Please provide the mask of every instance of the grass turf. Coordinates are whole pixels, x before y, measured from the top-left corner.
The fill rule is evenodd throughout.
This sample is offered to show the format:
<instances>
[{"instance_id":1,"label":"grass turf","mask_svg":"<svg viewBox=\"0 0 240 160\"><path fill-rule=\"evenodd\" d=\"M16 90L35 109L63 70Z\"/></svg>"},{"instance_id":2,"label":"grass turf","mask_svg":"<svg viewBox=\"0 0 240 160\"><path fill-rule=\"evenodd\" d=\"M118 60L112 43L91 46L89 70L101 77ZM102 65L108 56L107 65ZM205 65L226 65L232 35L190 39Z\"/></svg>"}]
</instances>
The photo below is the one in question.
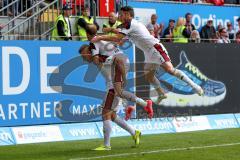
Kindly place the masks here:
<instances>
[{"instance_id":1,"label":"grass turf","mask_svg":"<svg viewBox=\"0 0 240 160\"><path fill-rule=\"evenodd\" d=\"M147 135L143 135L141 139L141 144L139 148L132 148L133 140L129 137L112 138L111 145L112 143L112 151L92 151L92 149L102 144L102 139L80 141L58 142L34 144L30 144L11 146L0 146L0 160L64 160L86 158L119 154L132 153L136 153L133 155L125 155L114 157L105 157L100 159L116 160L120 159L147 160L145 159L167 160L240 160L240 145L226 146L209 148L193 149L189 149L178 151L171 150L167 152L141 153L139 152L145 152L168 149L179 148L185 148L199 146L204 146L235 143L240 143L240 129L228 129L224 130L215 130L191 132L169 134Z\"/></svg>"}]
</instances>

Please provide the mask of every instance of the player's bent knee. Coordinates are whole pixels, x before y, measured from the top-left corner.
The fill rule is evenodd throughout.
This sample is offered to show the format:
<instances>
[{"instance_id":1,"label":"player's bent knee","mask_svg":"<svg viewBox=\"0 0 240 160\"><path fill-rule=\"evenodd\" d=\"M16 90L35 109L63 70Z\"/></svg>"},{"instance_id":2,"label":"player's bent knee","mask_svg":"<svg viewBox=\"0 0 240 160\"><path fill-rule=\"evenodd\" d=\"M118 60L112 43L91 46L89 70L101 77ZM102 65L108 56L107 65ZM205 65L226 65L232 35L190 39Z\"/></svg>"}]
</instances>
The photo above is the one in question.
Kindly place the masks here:
<instances>
[{"instance_id":1,"label":"player's bent knee","mask_svg":"<svg viewBox=\"0 0 240 160\"><path fill-rule=\"evenodd\" d=\"M115 95L121 98L123 98L123 93L122 95L123 90L118 90L120 91L116 90L115 94L117 94Z\"/></svg>"},{"instance_id":2,"label":"player's bent knee","mask_svg":"<svg viewBox=\"0 0 240 160\"><path fill-rule=\"evenodd\" d=\"M111 116L111 120L114 121L117 115L116 116L116 112L112 112Z\"/></svg>"},{"instance_id":3,"label":"player's bent knee","mask_svg":"<svg viewBox=\"0 0 240 160\"><path fill-rule=\"evenodd\" d=\"M111 116L112 112L111 110L103 109L102 114L102 119L105 120L111 120Z\"/></svg>"},{"instance_id":4,"label":"player's bent knee","mask_svg":"<svg viewBox=\"0 0 240 160\"><path fill-rule=\"evenodd\" d=\"M145 76L145 80L149 82L150 83L152 83L154 80L154 76L150 75L151 74L146 74Z\"/></svg>"}]
</instances>

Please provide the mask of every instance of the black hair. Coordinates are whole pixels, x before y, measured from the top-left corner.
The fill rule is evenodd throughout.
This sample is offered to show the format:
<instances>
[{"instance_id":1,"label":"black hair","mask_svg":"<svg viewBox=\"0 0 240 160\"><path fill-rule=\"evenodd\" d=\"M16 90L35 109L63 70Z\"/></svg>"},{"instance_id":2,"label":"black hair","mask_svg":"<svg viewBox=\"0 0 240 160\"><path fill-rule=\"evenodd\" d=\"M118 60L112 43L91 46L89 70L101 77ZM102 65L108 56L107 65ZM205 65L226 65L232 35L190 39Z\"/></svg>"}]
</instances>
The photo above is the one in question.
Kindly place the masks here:
<instances>
[{"instance_id":1,"label":"black hair","mask_svg":"<svg viewBox=\"0 0 240 160\"><path fill-rule=\"evenodd\" d=\"M225 30L225 28L221 28L220 30L219 28L219 33L220 33L224 32L222 31Z\"/></svg>"},{"instance_id":2,"label":"black hair","mask_svg":"<svg viewBox=\"0 0 240 160\"><path fill-rule=\"evenodd\" d=\"M239 30L236 34L236 36L240 35L240 31Z\"/></svg>"},{"instance_id":3,"label":"black hair","mask_svg":"<svg viewBox=\"0 0 240 160\"><path fill-rule=\"evenodd\" d=\"M192 15L192 14L188 12L188 13L185 14L185 18L187 18L187 16Z\"/></svg>"},{"instance_id":4,"label":"black hair","mask_svg":"<svg viewBox=\"0 0 240 160\"><path fill-rule=\"evenodd\" d=\"M89 47L89 45L85 44L84 44L80 47L79 52L80 55L82 51L87 47Z\"/></svg>"},{"instance_id":5,"label":"black hair","mask_svg":"<svg viewBox=\"0 0 240 160\"><path fill-rule=\"evenodd\" d=\"M134 17L134 11L132 7L130 6L125 6L121 8L121 11L129 12L131 17L135 18Z\"/></svg>"},{"instance_id":6,"label":"black hair","mask_svg":"<svg viewBox=\"0 0 240 160\"><path fill-rule=\"evenodd\" d=\"M86 27L86 32L91 35L96 35L97 31L98 30L96 25L94 24L88 24Z\"/></svg>"}]
</instances>

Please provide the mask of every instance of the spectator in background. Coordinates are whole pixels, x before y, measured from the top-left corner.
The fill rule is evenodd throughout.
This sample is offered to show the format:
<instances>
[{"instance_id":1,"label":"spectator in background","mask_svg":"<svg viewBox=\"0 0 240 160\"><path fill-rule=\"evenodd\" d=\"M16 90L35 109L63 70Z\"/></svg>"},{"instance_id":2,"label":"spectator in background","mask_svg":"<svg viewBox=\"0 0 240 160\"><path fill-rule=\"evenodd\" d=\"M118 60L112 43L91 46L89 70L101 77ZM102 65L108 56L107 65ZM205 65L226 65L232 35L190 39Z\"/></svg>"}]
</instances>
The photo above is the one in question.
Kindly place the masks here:
<instances>
[{"instance_id":1,"label":"spectator in background","mask_svg":"<svg viewBox=\"0 0 240 160\"><path fill-rule=\"evenodd\" d=\"M181 17L178 20L176 25L174 29L173 30L173 38L174 38L173 42L176 43L186 43L188 42L188 38L190 38L190 34L187 32L187 28L185 26L186 22L185 18Z\"/></svg>"},{"instance_id":2,"label":"spectator in background","mask_svg":"<svg viewBox=\"0 0 240 160\"><path fill-rule=\"evenodd\" d=\"M72 8L73 8L72 11L72 15L79 15L80 17L80 11L82 7L83 9L84 4L84 0L62 0L63 5L68 4L66 3L70 3Z\"/></svg>"},{"instance_id":3,"label":"spectator in background","mask_svg":"<svg viewBox=\"0 0 240 160\"><path fill-rule=\"evenodd\" d=\"M219 37L217 43L231 43L229 39L228 33L225 28L221 28L220 30L219 28Z\"/></svg>"},{"instance_id":4,"label":"spectator in background","mask_svg":"<svg viewBox=\"0 0 240 160\"><path fill-rule=\"evenodd\" d=\"M28 9L33 5L32 2L34 1L28 0L20 0L19 3L18 9L19 13L23 12ZM29 17L30 16L32 15L32 11L28 11L25 16Z\"/></svg>"},{"instance_id":5,"label":"spectator in background","mask_svg":"<svg viewBox=\"0 0 240 160\"><path fill-rule=\"evenodd\" d=\"M235 39L236 37L236 32L237 34L240 30L240 16L237 20L238 24L235 29Z\"/></svg>"},{"instance_id":6,"label":"spectator in background","mask_svg":"<svg viewBox=\"0 0 240 160\"><path fill-rule=\"evenodd\" d=\"M217 30L219 33L220 29L222 29L223 27L223 26L220 22L217 26Z\"/></svg>"},{"instance_id":7,"label":"spectator in background","mask_svg":"<svg viewBox=\"0 0 240 160\"><path fill-rule=\"evenodd\" d=\"M17 9L19 4L19 0L15 1L17 0L3 0L3 2L1 2L3 6L0 7L4 7L10 4L10 3L14 3L8 7L9 8L4 10L4 14L8 16L16 16L18 13L18 9Z\"/></svg>"},{"instance_id":8,"label":"spectator in background","mask_svg":"<svg viewBox=\"0 0 240 160\"><path fill-rule=\"evenodd\" d=\"M213 43L217 43L219 38L218 34L216 32L215 34L211 36L209 42Z\"/></svg>"},{"instance_id":9,"label":"spectator in background","mask_svg":"<svg viewBox=\"0 0 240 160\"><path fill-rule=\"evenodd\" d=\"M120 31L116 28L120 25L121 25L121 22L117 20L117 17L115 13L114 12L110 12L109 14L109 18L108 22L103 24L103 28L102 29L103 33L110 35L113 35L119 32Z\"/></svg>"},{"instance_id":10,"label":"spectator in background","mask_svg":"<svg viewBox=\"0 0 240 160\"><path fill-rule=\"evenodd\" d=\"M191 33L190 38L190 42L199 43L201 42L201 40L199 32L197 30L193 30Z\"/></svg>"},{"instance_id":11,"label":"spectator in background","mask_svg":"<svg viewBox=\"0 0 240 160\"><path fill-rule=\"evenodd\" d=\"M220 22L217 26L216 31L217 36L220 37L220 32L219 34L220 29L224 28L223 27L221 23Z\"/></svg>"},{"instance_id":12,"label":"spectator in background","mask_svg":"<svg viewBox=\"0 0 240 160\"><path fill-rule=\"evenodd\" d=\"M67 41L72 39L70 20L69 22L69 16L71 15L72 9L70 5L69 4L65 4L62 9L62 13L57 17L52 34L51 40L63 40Z\"/></svg>"},{"instance_id":13,"label":"spectator in background","mask_svg":"<svg viewBox=\"0 0 240 160\"><path fill-rule=\"evenodd\" d=\"M192 23L192 14L190 13L186 13L185 17L186 19L186 25L184 26L188 27L186 26L191 26L191 30L194 31L192 30L196 30L196 28Z\"/></svg>"},{"instance_id":14,"label":"spectator in background","mask_svg":"<svg viewBox=\"0 0 240 160\"><path fill-rule=\"evenodd\" d=\"M207 24L203 26L200 32L200 34L202 41L209 42L208 38L209 39L211 39L216 33L216 31L213 25L213 20L211 19L210 18L207 22Z\"/></svg>"},{"instance_id":15,"label":"spectator in background","mask_svg":"<svg viewBox=\"0 0 240 160\"><path fill-rule=\"evenodd\" d=\"M191 35L192 31L196 30L195 26L191 23L192 19L192 14L191 13L187 13L185 16L186 22L185 26L187 30L187 34L190 35Z\"/></svg>"},{"instance_id":16,"label":"spectator in background","mask_svg":"<svg viewBox=\"0 0 240 160\"><path fill-rule=\"evenodd\" d=\"M231 22L227 22L227 30L229 37L230 40L233 40L234 38L234 30L232 26Z\"/></svg>"},{"instance_id":17,"label":"spectator in background","mask_svg":"<svg viewBox=\"0 0 240 160\"><path fill-rule=\"evenodd\" d=\"M78 33L80 37L80 41L87 41L86 28L87 25L90 24L94 24L98 27L96 28L99 29L99 25L97 23L94 19L94 18L90 16L90 11L89 7L84 7L82 10L82 14L79 18L77 22L77 25Z\"/></svg>"},{"instance_id":18,"label":"spectator in background","mask_svg":"<svg viewBox=\"0 0 240 160\"><path fill-rule=\"evenodd\" d=\"M163 26L164 25L160 24L161 25L157 24L157 16L156 14L152 14L151 19L151 23L150 23L146 26L150 33L150 34L154 36L155 38L160 39L163 28Z\"/></svg>"},{"instance_id":19,"label":"spectator in background","mask_svg":"<svg viewBox=\"0 0 240 160\"><path fill-rule=\"evenodd\" d=\"M236 33L236 43L239 44L240 44L240 31Z\"/></svg>"},{"instance_id":20,"label":"spectator in background","mask_svg":"<svg viewBox=\"0 0 240 160\"><path fill-rule=\"evenodd\" d=\"M172 42L173 40L173 31L175 24L175 20L171 19L170 18L168 27L164 30L163 37L161 37L165 39L163 40L166 42Z\"/></svg>"},{"instance_id":21,"label":"spectator in background","mask_svg":"<svg viewBox=\"0 0 240 160\"><path fill-rule=\"evenodd\" d=\"M0 40L2 38L2 34L1 30L3 29L4 25L0 24Z\"/></svg>"}]
</instances>

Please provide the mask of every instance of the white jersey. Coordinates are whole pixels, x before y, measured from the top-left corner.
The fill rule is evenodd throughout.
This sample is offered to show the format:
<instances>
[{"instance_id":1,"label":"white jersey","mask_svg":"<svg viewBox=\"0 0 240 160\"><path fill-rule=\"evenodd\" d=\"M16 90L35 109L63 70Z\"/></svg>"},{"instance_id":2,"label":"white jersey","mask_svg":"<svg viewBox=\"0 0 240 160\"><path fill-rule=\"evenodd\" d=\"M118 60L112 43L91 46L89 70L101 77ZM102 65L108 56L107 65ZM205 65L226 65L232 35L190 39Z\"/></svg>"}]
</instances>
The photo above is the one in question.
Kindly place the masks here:
<instances>
[{"instance_id":1,"label":"white jersey","mask_svg":"<svg viewBox=\"0 0 240 160\"><path fill-rule=\"evenodd\" d=\"M103 65L101 69L101 73L104 77L106 81L106 83L107 89L111 89L113 88L112 73L112 66L115 55L116 56L120 54L124 56L125 56L121 50L114 44L110 42L104 41L100 41L95 43L90 43L90 49L92 56L96 56L97 55L99 56L99 60ZM129 60L127 59L126 63L129 63Z\"/></svg>"},{"instance_id":2,"label":"white jersey","mask_svg":"<svg viewBox=\"0 0 240 160\"><path fill-rule=\"evenodd\" d=\"M165 47L159 42L160 41L150 34L146 27L146 26L134 19L132 19L131 22L123 25L122 26L120 33L121 33L125 35L139 48L144 52L145 60L145 62L150 63L162 64L163 63L166 61L170 60L170 58L168 56L167 49L166 51ZM160 45L160 49L159 47Z\"/></svg>"},{"instance_id":3,"label":"white jersey","mask_svg":"<svg viewBox=\"0 0 240 160\"><path fill-rule=\"evenodd\" d=\"M134 19L132 19L130 23L126 27L121 29L120 33L122 33L129 37L134 44L139 48L144 51L146 51L150 49L157 43L159 43L159 40L152 36L147 29L146 26L139 22Z\"/></svg>"},{"instance_id":4,"label":"white jersey","mask_svg":"<svg viewBox=\"0 0 240 160\"><path fill-rule=\"evenodd\" d=\"M90 43L90 45L92 56L94 56L98 55L100 59L100 62L103 63L112 63L112 58L113 60L114 55L119 54L123 54L123 52L118 48L116 44L114 44L111 42L104 41L100 41L95 43Z\"/></svg>"}]
</instances>

